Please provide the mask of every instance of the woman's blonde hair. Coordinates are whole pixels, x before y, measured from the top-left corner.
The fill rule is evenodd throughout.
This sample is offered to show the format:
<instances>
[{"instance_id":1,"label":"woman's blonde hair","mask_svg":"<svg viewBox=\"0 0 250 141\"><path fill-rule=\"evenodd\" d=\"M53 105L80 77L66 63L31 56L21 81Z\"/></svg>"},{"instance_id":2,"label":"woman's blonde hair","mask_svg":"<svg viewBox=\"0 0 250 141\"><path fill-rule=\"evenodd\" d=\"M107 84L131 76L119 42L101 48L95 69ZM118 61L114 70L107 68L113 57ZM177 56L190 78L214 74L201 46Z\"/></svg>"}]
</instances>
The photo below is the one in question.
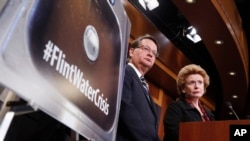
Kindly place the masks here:
<instances>
[{"instance_id":1,"label":"woman's blonde hair","mask_svg":"<svg viewBox=\"0 0 250 141\"><path fill-rule=\"evenodd\" d=\"M208 75L204 69L198 65L192 64L188 65L187 65L180 70L178 74L176 82L177 84L177 90L180 95L182 93L182 89L184 88L186 80L187 77L192 74L198 74L202 76L204 80L204 86L205 92L207 87L208 87L210 83L210 79Z\"/></svg>"}]
</instances>

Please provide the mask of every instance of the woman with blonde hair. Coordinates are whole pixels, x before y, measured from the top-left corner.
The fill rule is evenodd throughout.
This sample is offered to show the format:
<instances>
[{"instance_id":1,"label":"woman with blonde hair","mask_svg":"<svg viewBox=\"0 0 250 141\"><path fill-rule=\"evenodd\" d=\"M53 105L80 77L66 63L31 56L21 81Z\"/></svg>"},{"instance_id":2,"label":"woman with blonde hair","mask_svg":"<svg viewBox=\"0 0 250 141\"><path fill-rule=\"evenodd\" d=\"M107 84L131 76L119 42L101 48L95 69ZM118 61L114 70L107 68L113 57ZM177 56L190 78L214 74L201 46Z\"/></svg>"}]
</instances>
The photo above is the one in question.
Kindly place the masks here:
<instances>
[{"instance_id":1,"label":"woman with blonde hair","mask_svg":"<svg viewBox=\"0 0 250 141\"><path fill-rule=\"evenodd\" d=\"M177 82L177 90L180 95L180 97L177 101L171 102L168 106L165 116L164 121L164 130L165 132L164 141L178 141L179 131L179 123L182 122L190 122L199 121L204 122L214 120L214 115L208 110L204 107L200 101L200 98L205 94L206 90L210 83L209 77L205 70L201 67L197 65L193 64L192 64L184 66L180 71L179 71L176 82Z\"/></svg>"}]
</instances>

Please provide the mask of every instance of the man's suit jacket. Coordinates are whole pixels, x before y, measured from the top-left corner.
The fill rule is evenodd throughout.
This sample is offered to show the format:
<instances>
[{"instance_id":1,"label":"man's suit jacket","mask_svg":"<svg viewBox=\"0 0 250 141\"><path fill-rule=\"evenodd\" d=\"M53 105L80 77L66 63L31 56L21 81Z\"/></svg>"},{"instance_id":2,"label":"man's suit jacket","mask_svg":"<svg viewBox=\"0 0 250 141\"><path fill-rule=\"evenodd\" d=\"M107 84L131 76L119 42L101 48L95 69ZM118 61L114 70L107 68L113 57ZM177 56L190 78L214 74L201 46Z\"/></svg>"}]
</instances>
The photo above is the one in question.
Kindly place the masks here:
<instances>
[{"instance_id":1,"label":"man's suit jacket","mask_svg":"<svg viewBox=\"0 0 250 141\"><path fill-rule=\"evenodd\" d=\"M120 109L120 113L117 132L117 141L159 141L158 132L158 118L156 110L156 106L153 102L153 100L149 101L147 96L147 92L144 88L142 83L135 71L131 66L127 65L125 71L124 83L123 88L121 104Z\"/></svg>"}]
</instances>

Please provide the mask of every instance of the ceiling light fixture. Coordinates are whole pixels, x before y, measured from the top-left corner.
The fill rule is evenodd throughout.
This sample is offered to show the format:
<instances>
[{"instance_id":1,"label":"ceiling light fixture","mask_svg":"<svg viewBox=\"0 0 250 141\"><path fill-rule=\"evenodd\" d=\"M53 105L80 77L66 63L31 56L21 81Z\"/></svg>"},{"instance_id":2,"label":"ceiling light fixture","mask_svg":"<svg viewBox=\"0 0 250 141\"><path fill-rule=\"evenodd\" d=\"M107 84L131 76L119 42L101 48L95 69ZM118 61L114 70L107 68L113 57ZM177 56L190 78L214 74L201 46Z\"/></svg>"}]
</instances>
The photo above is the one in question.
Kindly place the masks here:
<instances>
[{"instance_id":1,"label":"ceiling light fixture","mask_svg":"<svg viewBox=\"0 0 250 141\"><path fill-rule=\"evenodd\" d=\"M196 0L186 0L186 3L192 4L196 2Z\"/></svg>"},{"instance_id":2,"label":"ceiling light fixture","mask_svg":"<svg viewBox=\"0 0 250 141\"><path fill-rule=\"evenodd\" d=\"M232 95L232 98L237 99L238 97L238 95Z\"/></svg>"},{"instance_id":3,"label":"ceiling light fixture","mask_svg":"<svg viewBox=\"0 0 250 141\"><path fill-rule=\"evenodd\" d=\"M147 9L151 11L152 10L158 7L159 6L159 2L156 0L139 0L139 2L144 9L144 10L148 10Z\"/></svg>"},{"instance_id":4,"label":"ceiling light fixture","mask_svg":"<svg viewBox=\"0 0 250 141\"><path fill-rule=\"evenodd\" d=\"M234 72L229 72L229 75L233 76L237 74Z\"/></svg>"},{"instance_id":5,"label":"ceiling light fixture","mask_svg":"<svg viewBox=\"0 0 250 141\"><path fill-rule=\"evenodd\" d=\"M216 40L213 42L217 45L221 45L224 44L224 41L222 40Z\"/></svg>"}]
</instances>

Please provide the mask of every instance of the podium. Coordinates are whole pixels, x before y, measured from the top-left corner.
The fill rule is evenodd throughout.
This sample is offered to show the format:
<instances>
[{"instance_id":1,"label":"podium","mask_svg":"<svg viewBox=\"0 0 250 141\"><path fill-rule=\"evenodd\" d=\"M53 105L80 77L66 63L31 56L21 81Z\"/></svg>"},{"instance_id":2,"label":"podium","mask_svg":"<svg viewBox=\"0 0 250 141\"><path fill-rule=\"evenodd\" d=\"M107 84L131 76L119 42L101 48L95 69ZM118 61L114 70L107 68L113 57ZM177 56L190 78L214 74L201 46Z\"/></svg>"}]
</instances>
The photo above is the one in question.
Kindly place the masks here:
<instances>
[{"instance_id":1,"label":"podium","mask_svg":"<svg viewBox=\"0 0 250 141\"><path fill-rule=\"evenodd\" d=\"M225 121L221 121L201 122L190 122L180 123L179 136L179 141L230 141L230 126L233 125L249 125L250 127L250 120L226 120Z\"/></svg>"}]
</instances>

